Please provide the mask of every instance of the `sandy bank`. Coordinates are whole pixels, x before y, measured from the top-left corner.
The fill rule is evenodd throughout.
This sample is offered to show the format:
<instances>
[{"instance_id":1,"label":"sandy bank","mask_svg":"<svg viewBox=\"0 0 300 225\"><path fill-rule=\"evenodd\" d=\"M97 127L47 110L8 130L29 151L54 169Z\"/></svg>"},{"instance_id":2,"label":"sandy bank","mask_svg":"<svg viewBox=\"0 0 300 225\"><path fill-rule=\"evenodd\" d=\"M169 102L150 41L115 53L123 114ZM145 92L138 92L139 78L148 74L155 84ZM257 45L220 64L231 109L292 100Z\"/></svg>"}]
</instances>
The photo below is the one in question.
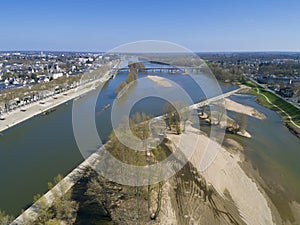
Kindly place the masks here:
<instances>
[{"instance_id":1,"label":"sandy bank","mask_svg":"<svg viewBox=\"0 0 300 225\"><path fill-rule=\"evenodd\" d=\"M294 201L290 203L290 207L292 210L295 220L295 224L300 224L300 204Z\"/></svg>"},{"instance_id":2,"label":"sandy bank","mask_svg":"<svg viewBox=\"0 0 300 225\"><path fill-rule=\"evenodd\" d=\"M167 87L172 87L172 84L164 78L162 77L149 75L146 77L155 83L160 86Z\"/></svg>"},{"instance_id":3,"label":"sandy bank","mask_svg":"<svg viewBox=\"0 0 300 225\"><path fill-rule=\"evenodd\" d=\"M252 138L252 136L248 131L244 130L242 131L238 131L237 134L238 135L248 138Z\"/></svg>"},{"instance_id":4,"label":"sandy bank","mask_svg":"<svg viewBox=\"0 0 300 225\"><path fill-rule=\"evenodd\" d=\"M219 194L225 198L224 192L228 191L233 201L239 210L241 216L244 220L246 224L274 224L271 210L267 203L269 203L265 196L260 190L258 184L250 178L247 175L240 166L240 159L239 154L232 154L215 142L211 141L207 136L197 134L198 130L190 126L186 126L186 132L180 135L167 134L167 138L173 142L177 149L179 149L184 152L190 151L186 149L195 147L195 151L190 160L192 164L196 167L208 183L212 184ZM201 168L201 163L203 156L207 149L208 143L210 152L214 152L215 149L218 152L213 161L203 172Z\"/></svg>"},{"instance_id":5,"label":"sandy bank","mask_svg":"<svg viewBox=\"0 0 300 225\"><path fill-rule=\"evenodd\" d=\"M225 98L225 106L227 110L232 111L243 114L254 117L261 120L266 118L265 115L259 112L255 109L252 107L243 105L233 101L227 98Z\"/></svg>"}]
</instances>

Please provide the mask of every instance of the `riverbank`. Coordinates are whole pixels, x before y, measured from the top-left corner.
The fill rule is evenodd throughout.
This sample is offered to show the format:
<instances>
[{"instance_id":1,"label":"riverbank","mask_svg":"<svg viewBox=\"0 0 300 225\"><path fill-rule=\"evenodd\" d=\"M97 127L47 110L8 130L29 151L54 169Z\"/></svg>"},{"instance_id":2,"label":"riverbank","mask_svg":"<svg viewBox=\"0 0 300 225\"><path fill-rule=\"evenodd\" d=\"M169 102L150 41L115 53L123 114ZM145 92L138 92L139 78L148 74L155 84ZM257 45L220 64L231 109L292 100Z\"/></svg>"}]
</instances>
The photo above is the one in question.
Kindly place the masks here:
<instances>
[{"instance_id":1,"label":"riverbank","mask_svg":"<svg viewBox=\"0 0 300 225\"><path fill-rule=\"evenodd\" d=\"M246 85L251 88L247 92L248 94L252 94L256 96L257 98L258 103L278 113L281 117L283 121L283 123L290 131L292 133L299 138L300 138L300 110L292 104L279 97L273 93L272 93L253 81L249 81L244 85Z\"/></svg>"},{"instance_id":2,"label":"riverbank","mask_svg":"<svg viewBox=\"0 0 300 225\"><path fill-rule=\"evenodd\" d=\"M255 109L252 107L243 105L231 100L232 99L226 98L225 99L225 104L226 110L232 111L238 113L253 117L262 120L266 118L266 116L265 115L259 112Z\"/></svg>"},{"instance_id":3,"label":"riverbank","mask_svg":"<svg viewBox=\"0 0 300 225\"><path fill-rule=\"evenodd\" d=\"M172 85L169 81L162 77L152 75L148 75L147 78L154 82L157 85L164 87L172 87Z\"/></svg>"},{"instance_id":4,"label":"riverbank","mask_svg":"<svg viewBox=\"0 0 300 225\"><path fill-rule=\"evenodd\" d=\"M31 211L35 209L36 206L34 204L32 207L25 211L27 212L22 215L25 217L23 218L27 218ZM78 175L75 176L74 173L70 173L74 175L72 175L66 176L69 177L75 177ZM237 91L233 91L230 93L225 95L228 96L229 96L229 95L234 93ZM72 183L73 186L75 184L75 180L73 180ZM82 170L80 170L79 171L82 175ZM19 219L22 218L24 217L22 217L23 216L19 217ZM78 174L79 177L81 175L79 174ZM218 98L213 98L216 99ZM89 164L91 165L90 162ZM221 97L223 97L222 95ZM75 173L76 175L76 172ZM70 185L71 187L71 184Z\"/></svg>"},{"instance_id":5,"label":"riverbank","mask_svg":"<svg viewBox=\"0 0 300 225\"><path fill-rule=\"evenodd\" d=\"M89 168L96 164L99 154L95 153L90 156L73 170L59 182L59 183L46 193L38 200L27 209L12 222L11 225L19 225L32 223L37 219L39 211L39 206L45 204L45 198L46 200L47 207L51 207L53 205L53 201L54 199L53 195L59 190L59 192L57 193L65 194L84 176ZM98 150L101 151L101 148Z\"/></svg>"},{"instance_id":6,"label":"riverbank","mask_svg":"<svg viewBox=\"0 0 300 225\"><path fill-rule=\"evenodd\" d=\"M228 98L225 98L225 104L226 110L228 110L237 113L246 115L257 119L262 120L266 119L266 116L262 113L258 112L257 110L252 107L243 105L232 100ZM239 131L235 134L248 138L252 138L252 135L246 130L244 129ZM231 121L232 119L233 121L233 123L236 123L238 121L234 121L234 119L229 117Z\"/></svg>"},{"instance_id":7,"label":"riverbank","mask_svg":"<svg viewBox=\"0 0 300 225\"><path fill-rule=\"evenodd\" d=\"M240 163L242 163L242 157L238 154L233 154L228 151L217 143L211 140L206 136L199 134L199 131L191 126L187 126L185 132L180 135L167 134L167 138L175 145L175 149L179 149L183 152L188 152L185 148L189 147L191 143L198 139L195 153L193 155L190 160L191 162L203 176L207 182L211 184L222 197L226 198L225 193L228 192L239 211L241 216L246 224L274 224L274 222L280 224L279 221L275 222L273 214L277 214L277 212L272 212L271 207L268 206L273 204L255 181L248 177L244 170L241 168ZM202 158L208 145L212 148L216 149L218 153L212 163L206 170L202 171L200 167Z\"/></svg>"},{"instance_id":8,"label":"riverbank","mask_svg":"<svg viewBox=\"0 0 300 225\"><path fill-rule=\"evenodd\" d=\"M100 78L91 82L81 85L74 89L71 89L63 93L57 94L56 95L31 104L4 114L1 116L5 119L0 121L0 133L33 117L47 112L52 109L71 100L81 96L95 89L99 84L107 81L110 77L109 73L107 73Z\"/></svg>"}]
</instances>

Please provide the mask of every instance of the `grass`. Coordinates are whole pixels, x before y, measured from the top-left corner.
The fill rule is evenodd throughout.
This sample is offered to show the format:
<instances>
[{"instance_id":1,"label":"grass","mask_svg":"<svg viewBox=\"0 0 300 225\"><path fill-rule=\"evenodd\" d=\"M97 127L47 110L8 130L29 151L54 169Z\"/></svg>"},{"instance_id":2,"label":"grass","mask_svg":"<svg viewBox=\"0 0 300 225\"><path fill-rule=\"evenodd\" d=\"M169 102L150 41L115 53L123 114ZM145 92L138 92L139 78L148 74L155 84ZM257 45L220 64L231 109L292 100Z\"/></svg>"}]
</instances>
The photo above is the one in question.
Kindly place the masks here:
<instances>
[{"instance_id":1,"label":"grass","mask_svg":"<svg viewBox=\"0 0 300 225\"><path fill-rule=\"evenodd\" d=\"M255 83L255 82L249 80L244 83L244 85L251 87L249 93L257 96L259 103L263 105L280 114L282 118L284 123L289 125L292 129L298 133L300 133L300 129L293 125L290 120L288 116L279 109L278 108L273 105L275 105L282 109L283 110L288 114L289 114L294 122L295 123L300 126L300 110L292 104L284 100L273 93L267 90L266 90ZM263 95L265 95L269 100L272 104L271 105ZM256 91L259 90L259 93Z\"/></svg>"},{"instance_id":2,"label":"grass","mask_svg":"<svg viewBox=\"0 0 300 225\"><path fill-rule=\"evenodd\" d=\"M252 87L249 93L254 95L257 96L259 103L271 109L281 115L282 118L284 123L286 123L298 133L300 133L300 129L293 125L290 120L288 116L276 107L275 108L274 104L283 110L288 114L289 114L294 122L295 123L300 126L300 110L292 104L286 101L274 94L260 87L254 88ZM260 94L264 94L274 105L273 105L268 102L266 98L262 95ZM259 89L259 93L257 93L257 88Z\"/></svg>"},{"instance_id":3,"label":"grass","mask_svg":"<svg viewBox=\"0 0 300 225\"><path fill-rule=\"evenodd\" d=\"M280 108L285 111L286 111L286 113L290 115L293 121L298 125L300 125L300 110L290 103L284 100L272 93L263 89L259 89L260 93L265 95L272 103ZM261 95L257 94L258 97L261 103L266 106L279 113L280 113L284 120L284 122L290 122L290 121L287 115L279 110L278 108L268 103L266 99Z\"/></svg>"},{"instance_id":4,"label":"grass","mask_svg":"<svg viewBox=\"0 0 300 225\"><path fill-rule=\"evenodd\" d=\"M160 162L166 159L171 153L169 149L166 145L166 140L165 140L158 146L156 147L158 148L153 149L152 152L155 158L158 162Z\"/></svg>"},{"instance_id":5,"label":"grass","mask_svg":"<svg viewBox=\"0 0 300 225\"><path fill-rule=\"evenodd\" d=\"M248 80L242 83L243 84L249 87L253 88L257 88L261 87L254 82L250 80Z\"/></svg>"}]
</instances>

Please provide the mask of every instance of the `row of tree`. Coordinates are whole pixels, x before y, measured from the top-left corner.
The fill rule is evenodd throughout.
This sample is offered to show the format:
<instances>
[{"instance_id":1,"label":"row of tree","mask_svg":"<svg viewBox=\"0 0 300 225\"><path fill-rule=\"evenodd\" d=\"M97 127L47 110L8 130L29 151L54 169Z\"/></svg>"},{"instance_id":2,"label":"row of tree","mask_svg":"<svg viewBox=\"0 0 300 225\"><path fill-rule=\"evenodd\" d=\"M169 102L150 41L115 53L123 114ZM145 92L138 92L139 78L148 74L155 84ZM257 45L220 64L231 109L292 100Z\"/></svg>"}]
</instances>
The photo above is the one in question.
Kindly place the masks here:
<instances>
[{"instance_id":1,"label":"row of tree","mask_svg":"<svg viewBox=\"0 0 300 225\"><path fill-rule=\"evenodd\" d=\"M161 202L163 195L163 181L157 184L149 185L142 187L131 187L117 184L99 175L95 175L89 180L85 194L96 201L107 211L109 215L113 217L113 221L117 223L131 223L135 221L140 224L156 218L160 212L161 208ZM74 201L70 191L64 194L64 185L59 189L52 188L64 178L60 175L55 178L53 183L49 183L48 186L53 192L53 204L50 208L47 201L44 197L37 195L34 199L39 209L39 215L36 221L30 221L30 224L39 225L43 224L50 225L57 225L63 223L67 225L75 223L79 203ZM114 132L110 136L110 140L106 145L106 149L115 157L124 163L139 166L146 166L165 159L168 155L163 143L156 148L147 150L147 142L143 147L145 151L136 151L121 143ZM142 113L136 113L130 117L129 122L131 132L137 137L142 140L146 140L150 135L150 123L152 116ZM166 117L169 122L170 129L175 129L179 135L181 132L180 125L181 117L172 104L166 104ZM123 136L129 135L128 129L126 131L121 123L119 130ZM110 162L106 162L108 166ZM151 179L152 174L149 174Z\"/></svg>"},{"instance_id":2,"label":"row of tree","mask_svg":"<svg viewBox=\"0 0 300 225\"><path fill-rule=\"evenodd\" d=\"M267 75L272 74L277 75L281 75L285 76L287 75L292 76L296 74L300 74L300 67L299 63L290 62L286 62L286 63L277 64L273 63L262 63L259 65L259 69L258 74Z\"/></svg>"},{"instance_id":3,"label":"row of tree","mask_svg":"<svg viewBox=\"0 0 300 225\"><path fill-rule=\"evenodd\" d=\"M8 225L12 222L13 218L13 217L7 214L3 211L0 210L0 225Z\"/></svg>"},{"instance_id":4,"label":"row of tree","mask_svg":"<svg viewBox=\"0 0 300 225\"><path fill-rule=\"evenodd\" d=\"M222 81L227 81L231 82L236 81L244 82L244 80L243 71L241 67L236 65L235 66L231 66L228 68L224 68L216 64L212 63L208 65L210 66L209 67L214 75L215 75L216 79Z\"/></svg>"},{"instance_id":5,"label":"row of tree","mask_svg":"<svg viewBox=\"0 0 300 225\"><path fill-rule=\"evenodd\" d=\"M76 214L78 209L78 203L72 200L72 194L70 190L65 194L66 187L67 189L67 184L60 182L64 179L62 175L59 175L54 178L53 182L48 182L48 189L52 191L53 204L49 207L48 201L45 197L38 194L34 198L34 202L38 208L38 218L34 221L26 221L28 225L59 225L63 224L70 225L74 224L76 218ZM53 187L59 183L61 184L55 188Z\"/></svg>"},{"instance_id":6,"label":"row of tree","mask_svg":"<svg viewBox=\"0 0 300 225\"><path fill-rule=\"evenodd\" d=\"M78 86L80 83L84 83L89 81L94 80L101 74L105 73L109 68L105 66L100 68L96 71L91 72L83 75L69 76L70 77L64 76L59 78L48 82L37 84L31 86L19 88L10 89L2 90L0 93L0 111L6 112L11 110L19 106L18 104L22 101L25 103L41 100L47 97L47 93L62 92ZM3 109L1 111L1 102ZM16 98L19 101L15 101Z\"/></svg>"},{"instance_id":7,"label":"row of tree","mask_svg":"<svg viewBox=\"0 0 300 225\"><path fill-rule=\"evenodd\" d=\"M126 81L122 82L117 88L116 90L116 94L119 94L124 88L126 86L130 83L138 79L138 73L142 71L145 67L144 63L136 62L134 63L129 63L128 68L129 66L129 70L128 75Z\"/></svg>"},{"instance_id":8,"label":"row of tree","mask_svg":"<svg viewBox=\"0 0 300 225\"><path fill-rule=\"evenodd\" d=\"M109 213L114 223L119 224L147 224L151 219L155 219L160 211L162 194L162 187L163 183L138 187L121 185L115 183L101 176L97 175L88 184L88 189L86 193L88 195L93 199L96 199ZM106 149L116 158L124 163L136 166L145 166L150 165L157 160L156 156L163 154L161 153L157 153L165 150L159 147L155 150L155 154L149 154L152 150L147 151L147 141L142 147L146 151L138 151L134 150L120 142L114 131L110 136L110 140L106 145ZM136 113L130 117L129 121L123 123L129 122L130 128L132 133L141 140L145 141L149 137L150 133L149 127L152 116L142 113ZM130 138L130 132L121 124L117 132L125 138ZM108 169L111 162L106 161ZM155 174L149 174L149 179ZM119 171L120 173L124 173L124 171ZM137 180L141 178L136 177Z\"/></svg>"},{"instance_id":9,"label":"row of tree","mask_svg":"<svg viewBox=\"0 0 300 225\"><path fill-rule=\"evenodd\" d=\"M70 191L65 193L66 188L66 184L62 184L56 188L53 187L64 179L62 175L59 175L54 178L53 182L49 182L48 185L49 190L52 190L52 198L53 204L49 206L48 200L46 197L39 194L34 197L33 203L36 205L38 214L37 219L33 220L27 217L23 217L24 225L59 225L63 224L68 225L74 224L76 218L76 214L78 209L78 203L72 200L72 194ZM9 225L13 221L13 217L0 210L0 225Z\"/></svg>"}]
</instances>

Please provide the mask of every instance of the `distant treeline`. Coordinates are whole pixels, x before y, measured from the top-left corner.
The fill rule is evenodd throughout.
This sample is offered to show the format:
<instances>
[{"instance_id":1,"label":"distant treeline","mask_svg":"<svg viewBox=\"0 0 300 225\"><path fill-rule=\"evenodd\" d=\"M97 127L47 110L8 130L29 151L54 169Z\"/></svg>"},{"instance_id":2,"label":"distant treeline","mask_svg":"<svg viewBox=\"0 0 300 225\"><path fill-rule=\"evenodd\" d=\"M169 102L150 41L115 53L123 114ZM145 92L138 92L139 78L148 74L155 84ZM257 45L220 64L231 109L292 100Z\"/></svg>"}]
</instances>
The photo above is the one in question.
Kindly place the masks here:
<instances>
[{"instance_id":1,"label":"distant treeline","mask_svg":"<svg viewBox=\"0 0 300 225\"><path fill-rule=\"evenodd\" d=\"M229 82L238 81L244 81L244 79L243 72L241 68L237 66L233 66L225 69L220 66L212 63L208 65L212 72L215 76L217 80Z\"/></svg>"},{"instance_id":2,"label":"distant treeline","mask_svg":"<svg viewBox=\"0 0 300 225\"><path fill-rule=\"evenodd\" d=\"M259 66L259 70L258 73L264 75L272 74L277 75L282 75L286 76L287 75L291 76L296 74L300 74L300 64L292 62L288 62L283 64L265 63L261 63Z\"/></svg>"}]
</instances>

